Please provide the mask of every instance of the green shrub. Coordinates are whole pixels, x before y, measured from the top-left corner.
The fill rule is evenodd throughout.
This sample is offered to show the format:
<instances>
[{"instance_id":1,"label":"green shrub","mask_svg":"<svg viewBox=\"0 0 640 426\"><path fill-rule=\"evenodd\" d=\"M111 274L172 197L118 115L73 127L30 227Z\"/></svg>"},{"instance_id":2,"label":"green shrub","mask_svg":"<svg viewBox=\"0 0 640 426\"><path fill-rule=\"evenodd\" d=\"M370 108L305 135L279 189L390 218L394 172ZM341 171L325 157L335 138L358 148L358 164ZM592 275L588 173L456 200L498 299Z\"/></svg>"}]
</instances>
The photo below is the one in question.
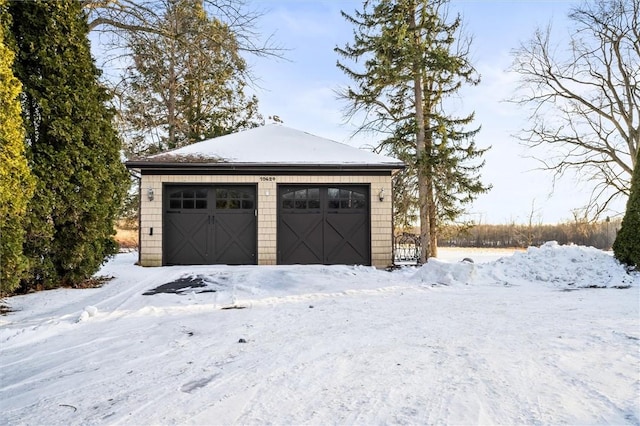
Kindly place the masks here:
<instances>
[{"instance_id":1,"label":"green shrub","mask_svg":"<svg viewBox=\"0 0 640 426\"><path fill-rule=\"evenodd\" d=\"M0 82L0 151L0 296L9 294L17 288L27 267L27 258L23 255L24 229L27 204L33 193L33 178L30 172L25 154L25 134L18 97L21 91L21 85L12 70L15 54L8 45L10 16L7 11L6 0L0 0Z\"/></svg>"},{"instance_id":2,"label":"green shrub","mask_svg":"<svg viewBox=\"0 0 640 426\"><path fill-rule=\"evenodd\" d=\"M110 95L98 82L99 73L90 52L87 19L78 0L35 0L26 2L11 2L9 8L13 20L12 31L17 42L15 72L23 86L23 112L32 170L37 180L37 190L30 204L24 249L30 260L29 276L22 282L23 290L78 284L93 275L108 257L116 253L117 247L113 239L114 227L129 182L127 172L120 158L121 142L112 124L113 111L106 107Z\"/></svg>"},{"instance_id":3,"label":"green shrub","mask_svg":"<svg viewBox=\"0 0 640 426\"><path fill-rule=\"evenodd\" d=\"M640 268L640 149L637 154L636 162L632 179L630 195L627 204L625 215L615 241L613 245L614 255L620 262L633 268Z\"/></svg>"}]
</instances>

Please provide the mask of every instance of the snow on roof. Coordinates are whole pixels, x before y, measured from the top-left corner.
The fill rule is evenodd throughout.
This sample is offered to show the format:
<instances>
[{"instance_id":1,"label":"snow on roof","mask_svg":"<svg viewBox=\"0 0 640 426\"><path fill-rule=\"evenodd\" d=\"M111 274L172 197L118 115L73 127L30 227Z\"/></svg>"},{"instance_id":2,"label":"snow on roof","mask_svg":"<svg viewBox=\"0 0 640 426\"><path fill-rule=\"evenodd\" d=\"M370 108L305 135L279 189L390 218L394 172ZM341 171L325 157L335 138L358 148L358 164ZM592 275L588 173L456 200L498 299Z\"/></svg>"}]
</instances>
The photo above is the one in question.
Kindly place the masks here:
<instances>
[{"instance_id":1,"label":"snow on roof","mask_svg":"<svg viewBox=\"0 0 640 426\"><path fill-rule=\"evenodd\" d=\"M153 162L155 160L162 161L173 160L177 162L186 162L190 160L201 163L211 160L210 162L254 164L303 164L326 165L353 164L366 165L397 166L401 169L404 165L401 161L394 158L381 155L277 124L271 124L211 139L189 145L178 149L148 157L144 160Z\"/></svg>"}]
</instances>

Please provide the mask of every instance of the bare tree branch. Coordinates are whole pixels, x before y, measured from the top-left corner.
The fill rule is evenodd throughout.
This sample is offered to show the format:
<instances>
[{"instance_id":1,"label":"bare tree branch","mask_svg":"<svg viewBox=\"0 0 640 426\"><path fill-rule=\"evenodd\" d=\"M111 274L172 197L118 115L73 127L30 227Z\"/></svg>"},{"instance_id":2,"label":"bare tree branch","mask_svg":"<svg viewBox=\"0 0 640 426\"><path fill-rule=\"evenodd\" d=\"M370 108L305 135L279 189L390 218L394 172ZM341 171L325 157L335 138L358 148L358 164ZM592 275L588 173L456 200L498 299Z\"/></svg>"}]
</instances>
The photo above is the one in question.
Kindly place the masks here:
<instances>
[{"instance_id":1,"label":"bare tree branch","mask_svg":"<svg viewBox=\"0 0 640 426\"><path fill-rule=\"evenodd\" d=\"M544 168L555 172L555 180L571 169L583 177L597 183L586 211L601 213L616 197L628 195L640 141L640 48L638 18L640 0L595 0L573 10L568 16L575 25L575 31L568 42L569 54L562 55L551 41L551 27L536 31L532 39L515 51L512 69L520 75L520 91L511 101L517 104L531 107L530 124L517 137L528 146L542 148L550 152L540 159Z\"/></svg>"},{"instance_id":2,"label":"bare tree branch","mask_svg":"<svg viewBox=\"0 0 640 426\"><path fill-rule=\"evenodd\" d=\"M117 36L121 36L125 32L146 32L164 35L163 30L156 27L153 23L159 21L161 15L166 8L167 0L81 0L84 9L88 14L90 30L113 33ZM239 45L239 50L257 56L267 56L281 58L285 50L282 46L277 45L272 34L263 39L256 27L259 20L265 13L261 11L250 9L245 0L196 0L201 2L209 14L227 25L235 35ZM182 1L197 1L195 0L178 0Z\"/></svg>"}]
</instances>

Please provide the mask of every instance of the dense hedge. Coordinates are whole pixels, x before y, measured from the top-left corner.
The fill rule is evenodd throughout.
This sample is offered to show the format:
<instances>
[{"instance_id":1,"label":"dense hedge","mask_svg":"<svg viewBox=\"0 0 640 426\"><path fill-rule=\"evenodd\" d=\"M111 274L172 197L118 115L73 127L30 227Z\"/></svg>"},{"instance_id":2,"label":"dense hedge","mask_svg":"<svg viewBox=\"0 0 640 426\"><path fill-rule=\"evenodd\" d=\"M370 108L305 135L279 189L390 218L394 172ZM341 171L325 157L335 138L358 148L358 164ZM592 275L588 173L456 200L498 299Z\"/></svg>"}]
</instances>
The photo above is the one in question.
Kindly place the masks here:
<instances>
[{"instance_id":1,"label":"dense hedge","mask_svg":"<svg viewBox=\"0 0 640 426\"><path fill-rule=\"evenodd\" d=\"M33 180L25 154L25 134L22 121L20 104L18 97L22 88L19 80L14 76L12 68L15 55L11 49L9 29L10 19L7 8L6 0L0 0L0 83L0 143L0 296L10 293L17 288L27 268L27 260L23 253L25 217L27 210L27 204L33 193Z\"/></svg>"},{"instance_id":2,"label":"dense hedge","mask_svg":"<svg viewBox=\"0 0 640 426\"><path fill-rule=\"evenodd\" d=\"M9 2L9 11L12 17L11 31L16 41L15 75L22 83L22 107L30 167L36 179L36 191L29 205L24 251L29 260L29 274L22 282L22 291L78 284L96 272L108 256L118 251L113 237L115 221L128 185L128 175L120 158L121 142L112 126L113 112L106 107L110 95L98 82L99 72L91 56L87 19L78 0Z\"/></svg>"}]
</instances>

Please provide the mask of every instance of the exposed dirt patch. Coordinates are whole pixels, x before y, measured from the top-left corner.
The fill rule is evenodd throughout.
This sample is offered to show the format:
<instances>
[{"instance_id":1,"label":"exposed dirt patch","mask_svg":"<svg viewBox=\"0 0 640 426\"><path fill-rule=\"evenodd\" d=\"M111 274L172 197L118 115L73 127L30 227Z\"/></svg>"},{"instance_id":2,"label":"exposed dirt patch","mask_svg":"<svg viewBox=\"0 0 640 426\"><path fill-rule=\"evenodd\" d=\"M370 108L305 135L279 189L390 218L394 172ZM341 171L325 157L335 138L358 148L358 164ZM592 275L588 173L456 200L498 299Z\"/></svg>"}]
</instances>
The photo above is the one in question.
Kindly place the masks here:
<instances>
[{"instance_id":1,"label":"exposed dirt patch","mask_svg":"<svg viewBox=\"0 0 640 426\"><path fill-rule=\"evenodd\" d=\"M0 302L0 315L6 315L12 312L14 312L13 311L9 305L7 305L1 301Z\"/></svg>"},{"instance_id":2,"label":"exposed dirt patch","mask_svg":"<svg viewBox=\"0 0 640 426\"><path fill-rule=\"evenodd\" d=\"M183 277L176 280L159 286L151 290L144 292L143 295L153 295L161 293L183 294L194 291L196 289L205 288L204 290L195 291L196 293L215 292L215 289L207 288L208 284L200 277Z\"/></svg>"},{"instance_id":3,"label":"exposed dirt patch","mask_svg":"<svg viewBox=\"0 0 640 426\"><path fill-rule=\"evenodd\" d=\"M70 287L73 288L83 289L90 288L99 288L103 286L107 282L115 278L112 276L95 276L97 277L92 277L82 282Z\"/></svg>"}]
</instances>

